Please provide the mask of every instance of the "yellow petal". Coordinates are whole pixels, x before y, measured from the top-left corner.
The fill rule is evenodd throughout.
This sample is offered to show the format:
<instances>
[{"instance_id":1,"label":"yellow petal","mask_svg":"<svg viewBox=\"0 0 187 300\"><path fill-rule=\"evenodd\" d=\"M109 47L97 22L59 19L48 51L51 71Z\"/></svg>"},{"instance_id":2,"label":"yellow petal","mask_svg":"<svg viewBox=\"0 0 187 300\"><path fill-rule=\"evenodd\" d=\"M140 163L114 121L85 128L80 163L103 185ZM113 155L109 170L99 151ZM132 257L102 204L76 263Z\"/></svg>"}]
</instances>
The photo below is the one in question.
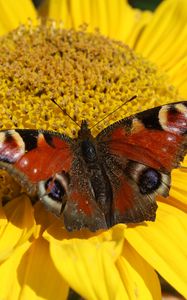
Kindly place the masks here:
<instances>
[{"instance_id":1,"label":"yellow petal","mask_svg":"<svg viewBox=\"0 0 187 300\"><path fill-rule=\"evenodd\" d=\"M57 269L63 277L78 294L87 299L129 299L119 273L115 265L115 261L119 256L122 250L123 243L124 227L120 227L101 233L98 237L96 236L87 240L83 239L65 239L61 241L54 238L46 232L44 236L50 241L51 256ZM114 234L116 237L116 241L114 240Z\"/></svg>"},{"instance_id":2,"label":"yellow petal","mask_svg":"<svg viewBox=\"0 0 187 300\"><path fill-rule=\"evenodd\" d=\"M187 87L186 83L187 79L187 56L184 56L186 57L180 59L172 68L167 71L173 83L176 87L178 87L180 94L184 99L187 99ZM187 50L185 50L186 52L187 54Z\"/></svg>"},{"instance_id":3,"label":"yellow petal","mask_svg":"<svg viewBox=\"0 0 187 300\"><path fill-rule=\"evenodd\" d=\"M167 69L175 65L177 61L181 59L186 53L187 46L185 42L187 37L187 28L186 23L187 11L186 0L168 0L162 2L154 13L153 17L151 21L142 34L141 38L137 45L136 50L153 61L160 65L168 66Z\"/></svg>"},{"instance_id":4,"label":"yellow petal","mask_svg":"<svg viewBox=\"0 0 187 300\"><path fill-rule=\"evenodd\" d=\"M148 11L146 11L136 15L139 17L137 19L135 23L134 21L134 25L130 33L126 38L124 41L126 45L127 43L132 49L136 49L136 46L139 40L140 38L141 40L141 35L145 27L148 26L149 22L151 22L152 16L153 15L152 12Z\"/></svg>"},{"instance_id":5,"label":"yellow petal","mask_svg":"<svg viewBox=\"0 0 187 300\"><path fill-rule=\"evenodd\" d=\"M28 22L28 18L32 20L36 20L36 12L31 0L21 0L14 2L16 1L12 0L2 1L4 0L0 1L0 11L1 15L0 26L0 34L3 34L15 28L19 25L23 23L23 24Z\"/></svg>"},{"instance_id":6,"label":"yellow petal","mask_svg":"<svg viewBox=\"0 0 187 300\"><path fill-rule=\"evenodd\" d=\"M183 15L181 18L178 18L179 13L176 10L176 14L177 18L172 18L176 21L173 25L173 30L171 30L171 34L168 34L168 37L161 43L160 48L161 50L156 54L157 53L153 53L154 57L149 58L158 64L163 67L163 69L169 73L173 70L172 69L176 67L176 65L182 61L186 58L187 48L187 46L185 42L187 38L187 27L186 22L187 10L183 10L183 6L179 6ZM176 29L178 29L177 31L176 33Z\"/></svg>"},{"instance_id":7,"label":"yellow petal","mask_svg":"<svg viewBox=\"0 0 187 300\"><path fill-rule=\"evenodd\" d=\"M157 275L152 267L133 249L131 245L126 241L124 245L124 249L121 257L119 257L116 263L120 273L123 281L127 289L128 294L130 299L134 300L139 299L144 299L149 300L153 299L157 300L161 299L160 284Z\"/></svg>"},{"instance_id":8,"label":"yellow petal","mask_svg":"<svg viewBox=\"0 0 187 300\"><path fill-rule=\"evenodd\" d=\"M34 206L34 215L36 223L34 234L34 236L36 239L43 234L44 231L50 226L56 224L56 222L58 223L58 227L62 228L62 222L57 222L57 220L58 220L54 214L47 210L41 201L38 201Z\"/></svg>"},{"instance_id":9,"label":"yellow petal","mask_svg":"<svg viewBox=\"0 0 187 300\"><path fill-rule=\"evenodd\" d=\"M1 280L0 295L0 299L18 299L22 300L29 299L29 300L36 299L36 300L43 299L54 300L52 299L62 300L67 298L69 288L67 284L60 275L57 271L50 257L49 250L49 246L48 242L42 239L35 240L32 244L28 241L19 247L17 247L10 257L2 263L0 265L0 276Z\"/></svg>"},{"instance_id":10,"label":"yellow petal","mask_svg":"<svg viewBox=\"0 0 187 300\"><path fill-rule=\"evenodd\" d=\"M55 243L51 243L51 255L57 269L74 290L79 293L82 297L90 299L128 299L126 291L124 287L118 271L112 259L112 252L116 250L113 244L106 242L97 246L88 241L75 240L70 243L62 246Z\"/></svg>"},{"instance_id":11,"label":"yellow petal","mask_svg":"<svg viewBox=\"0 0 187 300\"><path fill-rule=\"evenodd\" d=\"M20 196L7 204L4 208L8 221L8 223L4 226L0 236L0 261L2 261L8 257L16 248L28 240L31 236L34 230L35 222L34 223L33 210L31 204L27 196Z\"/></svg>"},{"instance_id":12,"label":"yellow petal","mask_svg":"<svg viewBox=\"0 0 187 300\"><path fill-rule=\"evenodd\" d=\"M126 40L127 37L131 35L134 29L141 19L141 17L145 13L137 9L133 9L128 3L127 1L123 0L114 1L112 0L94 0L96 1L88 0L66 0L54 1L47 0L43 4L40 10L41 14L49 17L58 21L62 21L64 26L64 27L68 28L72 27L76 29L84 23L88 24L88 30L93 32L98 27L101 33L116 39ZM150 15L152 13L145 12L146 16ZM143 23L147 23L146 19L148 20L147 16Z\"/></svg>"},{"instance_id":13,"label":"yellow petal","mask_svg":"<svg viewBox=\"0 0 187 300\"><path fill-rule=\"evenodd\" d=\"M51 241L53 236L53 240L55 241L55 240L59 243L64 243L63 241L64 239L69 240L78 238L79 239L87 239L92 238L93 241L96 240L96 243L101 242L101 243L107 241L115 241L113 242L119 241L123 241L124 237L124 233L126 226L125 224L119 224L106 231L104 230L99 230L96 232L91 232L91 231L87 229L83 229L78 231L72 231L70 232L66 230L62 221L62 220L58 219L55 217L56 219L50 227L44 232L43 236L49 241Z\"/></svg>"},{"instance_id":14,"label":"yellow petal","mask_svg":"<svg viewBox=\"0 0 187 300\"><path fill-rule=\"evenodd\" d=\"M187 159L186 157L183 163L182 162L182 167L178 169L174 169L172 172L172 176L171 187L169 194L170 196L166 198L159 196L157 199L157 200L171 205L174 206L187 213L187 184L186 186L187 178Z\"/></svg>"},{"instance_id":15,"label":"yellow petal","mask_svg":"<svg viewBox=\"0 0 187 300\"><path fill-rule=\"evenodd\" d=\"M28 250L23 256L17 271L17 275L21 286L21 299L30 299L28 300L37 299L60 300L67 299L69 288L67 284L63 279L56 269L51 259L49 251L49 243L42 238L41 238L34 241L31 246Z\"/></svg>"},{"instance_id":16,"label":"yellow petal","mask_svg":"<svg viewBox=\"0 0 187 300\"><path fill-rule=\"evenodd\" d=\"M187 184L186 186L187 178L187 170L180 168L182 169L174 170L172 173L172 183L170 193L170 195L178 201L183 203L184 204L185 204L187 210Z\"/></svg>"},{"instance_id":17,"label":"yellow petal","mask_svg":"<svg viewBox=\"0 0 187 300\"><path fill-rule=\"evenodd\" d=\"M137 9L132 8L128 3L129 2L125 0L120 0L116 1L110 1L110 9L111 15L110 13L111 16L114 10L115 17L110 17L108 21L109 22L111 27L110 32L108 32L108 33L110 37L124 41L126 41L128 38L132 33L136 25L139 21L144 13ZM108 2L106 5L106 12L108 8ZM101 31L103 34L102 30L101 28Z\"/></svg>"},{"instance_id":18,"label":"yellow petal","mask_svg":"<svg viewBox=\"0 0 187 300\"><path fill-rule=\"evenodd\" d=\"M180 209L187 213L187 184L186 186L187 178L187 156L185 156L184 160L181 164L181 168L178 169L174 169L172 172L171 183L171 188L169 194L170 196L166 198L162 197L161 196L157 198L157 200L162 202L167 203Z\"/></svg>"},{"instance_id":19,"label":"yellow petal","mask_svg":"<svg viewBox=\"0 0 187 300\"><path fill-rule=\"evenodd\" d=\"M22 257L29 247L31 243L27 241L27 242L22 245L15 250L9 258L2 263L0 265L0 276L1 280L0 285L0 299L18 299L22 300L23 299L20 294L21 292L20 278L18 276L17 271L19 267L20 262L22 258Z\"/></svg>"},{"instance_id":20,"label":"yellow petal","mask_svg":"<svg viewBox=\"0 0 187 300\"><path fill-rule=\"evenodd\" d=\"M187 241L186 237L187 227L186 214L178 209L167 204L158 202L159 207L157 213L157 217L156 222L148 222L138 226L130 227L126 230L126 237L129 242L144 259L154 268L177 290L187 298L187 291L186 287L187 281L187 274L186 270L187 266Z\"/></svg>"},{"instance_id":21,"label":"yellow petal","mask_svg":"<svg viewBox=\"0 0 187 300\"><path fill-rule=\"evenodd\" d=\"M62 21L65 28L71 28L72 26L72 20L69 14L69 5L68 1L65 0L59 1L54 0L56 1L45 0L47 1L43 1L39 9L39 12L42 17L48 17L48 18L56 20L58 23L58 21Z\"/></svg>"},{"instance_id":22,"label":"yellow petal","mask_svg":"<svg viewBox=\"0 0 187 300\"><path fill-rule=\"evenodd\" d=\"M0 236L3 230L4 230L4 226L7 224L7 220L4 210L0 204Z\"/></svg>"}]
</instances>

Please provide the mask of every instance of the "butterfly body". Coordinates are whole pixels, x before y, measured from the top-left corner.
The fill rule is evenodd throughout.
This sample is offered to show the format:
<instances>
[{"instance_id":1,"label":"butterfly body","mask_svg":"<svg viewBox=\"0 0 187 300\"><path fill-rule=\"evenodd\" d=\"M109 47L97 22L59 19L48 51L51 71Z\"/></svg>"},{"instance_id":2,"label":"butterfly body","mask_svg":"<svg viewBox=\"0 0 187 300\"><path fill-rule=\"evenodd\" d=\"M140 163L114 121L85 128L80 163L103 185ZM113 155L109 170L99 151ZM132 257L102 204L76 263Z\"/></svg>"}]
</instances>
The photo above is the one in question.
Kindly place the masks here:
<instances>
[{"instance_id":1,"label":"butterfly body","mask_svg":"<svg viewBox=\"0 0 187 300\"><path fill-rule=\"evenodd\" d=\"M157 107L121 120L101 131L98 136L93 137L86 121L82 122L77 138L71 140L68 136L49 131L35 130L8 130L0 132L0 167L6 169L26 187L29 193L38 194L39 198L49 210L64 220L65 227L69 230L75 230L83 228L88 228L93 231L103 228L107 228L117 223L137 223L146 220L155 221L157 205L155 199L158 194L167 197L170 187L170 173L172 169L177 167L187 151L187 102L183 102Z\"/></svg>"}]
</instances>

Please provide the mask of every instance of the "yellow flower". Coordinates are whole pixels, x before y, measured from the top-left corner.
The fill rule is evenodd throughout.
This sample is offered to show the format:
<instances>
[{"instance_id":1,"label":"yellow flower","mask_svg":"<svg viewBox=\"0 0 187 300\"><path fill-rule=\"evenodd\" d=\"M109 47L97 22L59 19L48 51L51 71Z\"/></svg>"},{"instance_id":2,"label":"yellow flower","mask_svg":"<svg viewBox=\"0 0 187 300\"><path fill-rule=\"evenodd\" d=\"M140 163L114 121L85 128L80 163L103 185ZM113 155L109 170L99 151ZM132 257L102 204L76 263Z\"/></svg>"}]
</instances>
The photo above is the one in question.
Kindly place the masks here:
<instances>
[{"instance_id":1,"label":"yellow flower","mask_svg":"<svg viewBox=\"0 0 187 300\"><path fill-rule=\"evenodd\" d=\"M37 13L29 0L12 1L0 1L0 34L7 34L1 38L0 63L0 93L2 117L1 128L16 127L38 128L58 130L73 136L78 130L65 115L59 114L58 108L51 103L49 99L57 99L61 105L66 106L67 112L79 122L85 117L92 125L133 95L138 94L138 100L128 104L118 115L111 115L110 123L136 111L161 104L177 101L187 96L186 78L187 43L187 30L186 22L187 14L186 0L168 0L163 2L154 13L131 8L126 1L98 0L45 1L38 14L59 22L52 21L38 27L36 19ZM134 226L119 224L107 231L100 231L94 234L85 230L71 233L67 232L60 221L44 209L41 203L36 203L33 208L28 197L23 193L19 185L3 171L0 174L1 197L6 204L0 208L0 279L0 299L66 299L70 287L86 299L161 299L160 285L155 270L186 298L187 275L186 271L187 261L186 216L187 204L186 169L182 168L172 172L172 187L168 199L159 196L156 222L146 222ZM96 26L102 34L121 41L130 46L130 49L121 43L104 37L95 31ZM87 31L64 30L73 28L77 30L86 22L88 26ZM84 49L89 52L87 61L79 49ZM61 49L61 36L67 41L65 48ZM121 60L126 61L125 68L127 75L122 68ZM20 23L25 25L12 32ZM65 50L66 60L60 60ZM107 126L110 120L106 120L101 126ZM107 84L109 80L112 84L109 89ZM182 165L187 167L187 158ZM29 26L28 17L33 21Z\"/></svg>"}]
</instances>

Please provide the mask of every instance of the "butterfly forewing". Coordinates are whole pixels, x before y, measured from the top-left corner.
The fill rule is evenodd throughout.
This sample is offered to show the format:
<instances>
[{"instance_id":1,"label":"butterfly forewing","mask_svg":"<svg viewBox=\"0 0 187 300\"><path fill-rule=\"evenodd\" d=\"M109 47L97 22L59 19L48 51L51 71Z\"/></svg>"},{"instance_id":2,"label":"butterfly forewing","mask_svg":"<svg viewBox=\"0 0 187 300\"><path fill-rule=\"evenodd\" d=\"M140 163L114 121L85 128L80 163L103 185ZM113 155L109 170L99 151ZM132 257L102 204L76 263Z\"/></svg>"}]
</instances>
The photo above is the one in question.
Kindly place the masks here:
<instances>
[{"instance_id":1,"label":"butterfly forewing","mask_svg":"<svg viewBox=\"0 0 187 300\"><path fill-rule=\"evenodd\" d=\"M1 162L5 162L14 165L14 167L24 174L31 182L36 183L41 180L49 178L52 175L61 171L68 171L72 163L72 155L70 146L71 140L65 136L62 136L49 131L27 130L9 130L7 131L2 131L0 138L0 158Z\"/></svg>"}]
</instances>

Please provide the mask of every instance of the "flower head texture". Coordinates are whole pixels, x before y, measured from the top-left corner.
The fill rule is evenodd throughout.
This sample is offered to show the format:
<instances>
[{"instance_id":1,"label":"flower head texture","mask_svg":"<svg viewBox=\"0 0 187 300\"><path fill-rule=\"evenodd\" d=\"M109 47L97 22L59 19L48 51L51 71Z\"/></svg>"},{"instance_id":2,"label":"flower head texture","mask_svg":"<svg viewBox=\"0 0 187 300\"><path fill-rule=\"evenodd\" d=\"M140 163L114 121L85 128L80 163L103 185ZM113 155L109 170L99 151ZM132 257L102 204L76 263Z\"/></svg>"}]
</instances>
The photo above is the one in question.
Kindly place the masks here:
<instances>
[{"instance_id":1,"label":"flower head texture","mask_svg":"<svg viewBox=\"0 0 187 300\"><path fill-rule=\"evenodd\" d=\"M162 2L154 12L133 9L126 0L75 0L43 1L39 9L35 9L31 1L27 0L13 1L0 1L0 102L1 112L0 129L25 128L57 131L73 138L77 136L78 126L82 120L86 120L90 128L103 119L93 130L94 137L103 129L118 120L153 107L186 99L187 95L187 43L187 5L185 0L167 0ZM167 198L160 196L156 198L158 206L155 222L145 222L137 224L118 224L107 230L100 230L93 233L85 229L69 232L65 228L63 222L46 210L42 203L33 197L29 197L22 186L4 170L0 170L0 275L1 279L0 290L0 299L70 299L70 289L86 299L161 299L161 291L157 272L183 296L187 298L187 241L186 237L187 225L186 213L187 209L187 157L179 168L172 171L171 189ZM136 99L115 110L136 94ZM61 112L52 100L57 102L66 113Z\"/></svg>"}]
</instances>

